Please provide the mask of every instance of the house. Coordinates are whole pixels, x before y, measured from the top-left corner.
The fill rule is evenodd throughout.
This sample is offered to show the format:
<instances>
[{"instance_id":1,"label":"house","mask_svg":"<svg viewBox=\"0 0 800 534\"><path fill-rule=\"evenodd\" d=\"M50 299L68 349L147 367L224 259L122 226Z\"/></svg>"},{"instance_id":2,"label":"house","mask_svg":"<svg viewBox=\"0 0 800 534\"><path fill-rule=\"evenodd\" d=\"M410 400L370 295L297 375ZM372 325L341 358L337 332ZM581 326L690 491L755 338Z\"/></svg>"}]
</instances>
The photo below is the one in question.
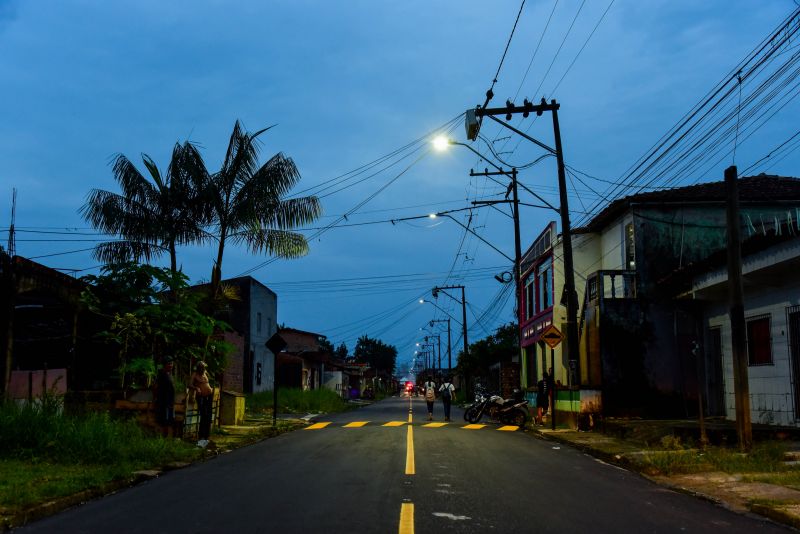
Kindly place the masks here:
<instances>
[{"instance_id":1,"label":"house","mask_svg":"<svg viewBox=\"0 0 800 534\"><path fill-rule=\"evenodd\" d=\"M301 388L305 390L316 389L322 387L325 374L325 364L329 362L330 356L329 352L321 348L320 341L326 339L323 335L291 328L280 328L278 333L287 343L285 350L279 354L278 363L278 379L279 387L286 387Z\"/></svg>"},{"instance_id":2,"label":"house","mask_svg":"<svg viewBox=\"0 0 800 534\"><path fill-rule=\"evenodd\" d=\"M265 285L250 276L222 280L222 285L234 289L238 295L238 299L230 300L226 309L219 317L228 323L243 339L225 338L237 347L235 354L229 357L229 367L225 370L224 388L242 393L251 393L273 389L273 376L274 356L264 344L277 330L277 295ZM237 387L241 381L241 388Z\"/></svg>"},{"instance_id":3,"label":"house","mask_svg":"<svg viewBox=\"0 0 800 534\"><path fill-rule=\"evenodd\" d=\"M522 263L523 301L519 311L523 355L521 385L531 388L551 365L560 388L555 408L567 412L600 412L609 415L686 416L697 412L697 390L714 389L714 373L697 373L697 368L712 369L718 363L712 351L706 350L699 356L703 361L698 366L696 345L703 336L703 305L682 296L687 290L686 276L675 276L690 265L699 265L726 248L726 190L722 181L638 194L613 201L582 228L573 229L573 256L578 297L579 367L571 369L566 358L566 340L552 350L541 336L551 325L566 333L566 310L559 293L564 284L561 240L554 223L549 223L525 254ZM797 221L800 205L800 179L761 175L738 179L743 237L778 229L789 220ZM708 403L712 410L720 411L723 407ZM698 376L708 382L698 387Z\"/></svg>"},{"instance_id":4,"label":"house","mask_svg":"<svg viewBox=\"0 0 800 534\"><path fill-rule=\"evenodd\" d=\"M42 376L48 376L47 370L59 369L63 371L59 387L66 389L66 377L70 380L71 388L79 381L90 382L95 375L76 355L90 343L82 343L92 335L86 332L86 314L81 313L80 296L85 286L82 282L58 271L19 256L10 256L0 251L0 300L3 304L0 314L0 337L2 341L0 356L3 371L2 390L7 393L11 386L13 371L20 371L27 377L30 371L41 371ZM29 390L26 377L24 389Z\"/></svg>"},{"instance_id":5,"label":"house","mask_svg":"<svg viewBox=\"0 0 800 534\"><path fill-rule=\"evenodd\" d=\"M797 427L800 423L800 279L796 276L800 265L800 223L796 213L769 228L754 227L756 234L743 241L742 268L747 348L749 400L752 422ZM701 334L697 340L699 350L705 348L706 364L699 368L702 387L701 391L706 413L736 419L727 267L725 255L716 255L704 264L679 275L690 276L692 286L682 295L695 304L700 321Z\"/></svg>"}]
</instances>

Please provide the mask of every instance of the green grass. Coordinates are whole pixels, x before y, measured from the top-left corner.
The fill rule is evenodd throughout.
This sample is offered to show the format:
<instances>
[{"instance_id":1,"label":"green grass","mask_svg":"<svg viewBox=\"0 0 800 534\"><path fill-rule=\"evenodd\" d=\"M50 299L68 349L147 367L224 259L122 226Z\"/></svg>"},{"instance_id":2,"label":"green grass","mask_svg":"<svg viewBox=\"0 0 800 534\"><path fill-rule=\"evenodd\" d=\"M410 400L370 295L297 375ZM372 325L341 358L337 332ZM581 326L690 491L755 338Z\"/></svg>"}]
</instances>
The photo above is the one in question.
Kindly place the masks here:
<instances>
[{"instance_id":1,"label":"green grass","mask_svg":"<svg viewBox=\"0 0 800 534\"><path fill-rule=\"evenodd\" d=\"M304 391L300 389L282 389L278 388L278 413L329 413L346 411L350 406L336 393L327 389L320 389ZM265 391L248 395L246 399L246 410L253 413L272 412L273 400L273 391Z\"/></svg>"},{"instance_id":2,"label":"green grass","mask_svg":"<svg viewBox=\"0 0 800 534\"><path fill-rule=\"evenodd\" d=\"M46 404L42 407L20 407L12 403L1 403L0 408L0 515L7 515L39 503L88 489L99 488L112 481L129 479L136 470L159 467L175 461L190 461L199 457L203 452L184 442L151 435L132 421L115 420L105 413L94 413L83 416L62 415L58 406Z\"/></svg>"},{"instance_id":3,"label":"green grass","mask_svg":"<svg viewBox=\"0 0 800 534\"><path fill-rule=\"evenodd\" d=\"M781 442L764 442L755 446L749 454L743 454L738 451L721 447L710 447L704 450L675 450L650 452L635 461L648 473L664 475L713 471L720 471L728 473L776 473L785 472L791 470L783 462L785 447Z\"/></svg>"},{"instance_id":4,"label":"green grass","mask_svg":"<svg viewBox=\"0 0 800 534\"><path fill-rule=\"evenodd\" d=\"M113 464L160 465L194 456L194 449L179 440L165 439L149 434L133 421L113 419L108 413L92 413L81 416L60 415L58 411L31 407L20 407L12 403L0 404L0 459L14 459L72 464L108 465Z\"/></svg>"}]
</instances>

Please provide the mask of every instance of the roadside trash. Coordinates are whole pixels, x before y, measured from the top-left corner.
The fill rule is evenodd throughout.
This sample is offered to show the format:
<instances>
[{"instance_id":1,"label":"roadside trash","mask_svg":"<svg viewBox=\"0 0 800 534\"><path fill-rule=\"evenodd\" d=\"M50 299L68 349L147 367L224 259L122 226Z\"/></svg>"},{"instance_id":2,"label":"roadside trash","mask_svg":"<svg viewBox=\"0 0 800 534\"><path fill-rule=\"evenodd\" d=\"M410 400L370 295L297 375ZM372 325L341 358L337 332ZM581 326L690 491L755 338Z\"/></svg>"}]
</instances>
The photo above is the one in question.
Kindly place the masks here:
<instances>
[{"instance_id":1,"label":"roadside trash","mask_svg":"<svg viewBox=\"0 0 800 534\"><path fill-rule=\"evenodd\" d=\"M560 450L560 447L558 446L553 446L552 449L555 450Z\"/></svg>"}]
</instances>

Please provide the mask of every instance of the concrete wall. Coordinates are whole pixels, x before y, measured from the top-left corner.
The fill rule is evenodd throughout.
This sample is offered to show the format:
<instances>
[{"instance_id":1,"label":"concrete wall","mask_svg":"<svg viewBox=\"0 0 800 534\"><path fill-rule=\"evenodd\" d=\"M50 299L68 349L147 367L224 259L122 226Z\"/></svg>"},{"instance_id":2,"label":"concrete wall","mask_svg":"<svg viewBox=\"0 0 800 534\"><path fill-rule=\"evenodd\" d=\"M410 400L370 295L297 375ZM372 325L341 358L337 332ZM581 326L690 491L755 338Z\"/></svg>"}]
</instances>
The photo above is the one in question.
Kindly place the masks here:
<instances>
[{"instance_id":1,"label":"concrete wall","mask_svg":"<svg viewBox=\"0 0 800 534\"><path fill-rule=\"evenodd\" d=\"M745 318L766 314L770 315L773 365L748 366L751 418L754 423L800 426L794 407L794 395L792 369L791 363L789 331L787 323L787 307L800 304L800 280L795 278L782 280L786 285L751 287L745 286ZM727 302L718 302L707 306L705 321L707 328L719 327L721 331L726 418L735 420L735 404L731 336Z\"/></svg>"},{"instance_id":2,"label":"concrete wall","mask_svg":"<svg viewBox=\"0 0 800 534\"><path fill-rule=\"evenodd\" d=\"M253 392L272 390L274 382L274 356L265 346L266 341L277 332L277 295L258 283L251 283L250 288L250 333L247 350L252 353L252 380L251 387ZM261 316L259 325L259 312Z\"/></svg>"}]
</instances>

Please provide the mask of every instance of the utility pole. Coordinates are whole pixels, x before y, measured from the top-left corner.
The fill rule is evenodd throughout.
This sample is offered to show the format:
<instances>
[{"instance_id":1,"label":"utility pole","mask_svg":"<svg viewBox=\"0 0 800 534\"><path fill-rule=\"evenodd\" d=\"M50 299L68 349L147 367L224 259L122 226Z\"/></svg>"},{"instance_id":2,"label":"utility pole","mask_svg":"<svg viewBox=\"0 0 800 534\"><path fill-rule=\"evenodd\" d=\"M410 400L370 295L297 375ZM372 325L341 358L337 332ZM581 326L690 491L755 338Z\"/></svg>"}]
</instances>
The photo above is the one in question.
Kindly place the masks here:
<instances>
[{"instance_id":1,"label":"utility pole","mask_svg":"<svg viewBox=\"0 0 800 534\"><path fill-rule=\"evenodd\" d=\"M447 320L441 319L435 319L430 321L429 324L432 328L435 322L447 322L447 341L448 363L448 371L449 373L452 367L451 362L451 322L450 318L446 319Z\"/></svg>"},{"instance_id":2,"label":"utility pole","mask_svg":"<svg viewBox=\"0 0 800 534\"><path fill-rule=\"evenodd\" d=\"M749 451L752 446L752 432L749 395L748 359L746 341L746 324L744 311L741 256L738 187L738 172L736 166L731 166L724 171L727 197L727 243L728 277L733 368L734 377L736 421L740 450Z\"/></svg>"},{"instance_id":3,"label":"utility pole","mask_svg":"<svg viewBox=\"0 0 800 534\"><path fill-rule=\"evenodd\" d=\"M486 108L478 107L473 111L476 118L488 117L496 122L556 156L558 169L560 206L559 211L561 220L564 269L564 294L562 301L566 300L567 321L567 349L570 368L575 367L577 376L577 382L580 383L580 368L577 321L577 295L575 291L573 256L566 182L566 175L557 110L561 107L554 99L548 104L543 97L540 104L534 105L526 99L523 106L516 106L508 100L505 108ZM531 113L535 113L540 116L547 111L552 112L555 143L555 148L550 147L507 123L497 119L495 115L505 115L506 120L511 120L512 116L521 113L525 118ZM480 128L475 128L473 123L468 123L468 137L472 140L476 139Z\"/></svg>"},{"instance_id":4,"label":"utility pole","mask_svg":"<svg viewBox=\"0 0 800 534\"><path fill-rule=\"evenodd\" d=\"M465 286L461 285L455 285L451 286L437 286L432 289L432 295L434 298L438 298L438 293L441 291L455 300L458 300L442 290L449 289L460 289L461 291L462 318L463 340L463 352L466 357L468 354L468 345L467 330L466 311Z\"/></svg>"},{"instance_id":5,"label":"utility pole","mask_svg":"<svg viewBox=\"0 0 800 534\"><path fill-rule=\"evenodd\" d=\"M511 182L508 190L506 194L506 199L508 199L508 195L512 193L512 209L514 229L515 254L514 259L514 277L516 293L517 315L518 322L517 326L518 348L517 358L522 365L522 332L520 326L522 322L522 305L523 299L521 275L521 242L519 220L519 205L517 179L518 172L516 168L512 168L510 172L505 171L501 168L496 172L490 172L487 170L477 173L470 170L470 176L491 176L502 175L511 177ZM474 201L473 204L495 204L499 201ZM508 200L499 202L510 202Z\"/></svg>"}]
</instances>

